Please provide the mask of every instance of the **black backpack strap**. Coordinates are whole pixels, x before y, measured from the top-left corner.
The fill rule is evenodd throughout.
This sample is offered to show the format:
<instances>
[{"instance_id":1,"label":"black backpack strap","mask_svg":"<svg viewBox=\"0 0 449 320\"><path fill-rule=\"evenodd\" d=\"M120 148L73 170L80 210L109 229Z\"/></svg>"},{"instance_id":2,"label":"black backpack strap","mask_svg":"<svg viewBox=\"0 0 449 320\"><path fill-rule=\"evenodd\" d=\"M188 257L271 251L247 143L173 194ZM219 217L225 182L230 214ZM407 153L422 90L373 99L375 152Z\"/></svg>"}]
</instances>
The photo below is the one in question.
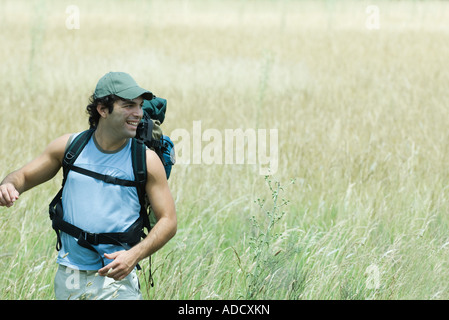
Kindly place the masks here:
<instances>
[{"instance_id":1,"label":"black backpack strap","mask_svg":"<svg viewBox=\"0 0 449 320\"><path fill-rule=\"evenodd\" d=\"M62 187L50 203L49 206L49 215L52 222L52 226L56 233L57 237L56 250L58 251L61 249L62 245L60 234L58 226L58 220L57 216L61 215L62 218L62 196L63 188L65 184L67 177L69 171L75 161L94 133L95 129L90 129L84 131L77 135L69 145L65 151L62 161L63 174Z\"/></svg>"},{"instance_id":2,"label":"black backpack strap","mask_svg":"<svg viewBox=\"0 0 449 320\"><path fill-rule=\"evenodd\" d=\"M133 170L135 177L135 181L132 181L101 174L82 168L73 165L75 161L91 138L96 129L89 129L76 136L65 151L62 164L63 168L63 180L61 189L51 202L49 206L50 219L52 220L52 226L57 235L57 241L56 248L59 252L62 246L60 234L60 230L76 238L79 245L93 251L98 253L93 246L99 244L117 244L127 249L139 242L141 237L146 237L142 230L145 226L149 232L150 227L145 197L145 188L147 175L146 166L146 148L143 142L133 139L131 147ZM131 186L136 187L141 206L139 219L125 232L113 233L89 233L63 220L62 195L63 188L70 170L86 175L105 182L125 186ZM150 281L152 287L153 281L151 274L151 256L150 259ZM104 264L102 257L99 255L103 266ZM136 268L140 269L139 264Z\"/></svg>"},{"instance_id":3,"label":"black backpack strap","mask_svg":"<svg viewBox=\"0 0 449 320\"><path fill-rule=\"evenodd\" d=\"M130 187L134 187L137 185L136 181L126 180L127 179L122 179L108 175L101 174L90 170L72 165L71 167L70 165L70 170L77 172L81 174L89 176L98 180L101 180L107 183L113 184Z\"/></svg>"},{"instance_id":4,"label":"black backpack strap","mask_svg":"<svg viewBox=\"0 0 449 320\"><path fill-rule=\"evenodd\" d=\"M60 235L56 220L59 215L63 216L62 215L62 197L63 187L61 187L61 188L49 205L49 215L50 219L52 222L52 227L56 233L57 236L56 249L58 251L62 248L62 244Z\"/></svg>"},{"instance_id":5,"label":"black backpack strap","mask_svg":"<svg viewBox=\"0 0 449 320\"><path fill-rule=\"evenodd\" d=\"M146 148L143 142L133 138L131 147L132 159L133 170L135 178L137 191L139 199L141 206L140 214L143 219L144 225L147 229L149 231L150 226L147 211L147 207L145 197L146 192L145 190L147 177L146 158Z\"/></svg>"},{"instance_id":6,"label":"black backpack strap","mask_svg":"<svg viewBox=\"0 0 449 320\"><path fill-rule=\"evenodd\" d=\"M72 166L75 161L89 141L93 134L96 129L90 129L80 133L79 135L75 137L66 150L64 156L62 163L63 171L63 180L62 185L64 186L68 173Z\"/></svg>"},{"instance_id":7,"label":"black backpack strap","mask_svg":"<svg viewBox=\"0 0 449 320\"><path fill-rule=\"evenodd\" d=\"M141 236L140 232L142 228L142 221L139 217L125 232L99 233L91 233L83 230L63 220L62 206L57 206L55 214L52 220L52 225L55 230L61 231L77 239L77 244L96 253L97 253L104 268L104 262L103 258L95 248L94 246L101 244L112 244L120 246L127 250L140 241ZM59 249L61 248L61 241L59 232L57 232L58 237ZM140 269L139 264L136 268Z\"/></svg>"},{"instance_id":8,"label":"black backpack strap","mask_svg":"<svg viewBox=\"0 0 449 320\"><path fill-rule=\"evenodd\" d=\"M133 169L137 186L136 186L140 204L141 206L140 212L140 216L143 222L144 226L147 230L149 234L151 227L148 213L146 197L146 189L145 191L147 177L146 154L146 147L143 141L134 138L132 141L131 151L132 155L132 159ZM149 257L149 282L152 287L154 286L154 282L152 277L151 266L151 254ZM145 237L145 234L142 235Z\"/></svg>"},{"instance_id":9,"label":"black backpack strap","mask_svg":"<svg viewBox=\"0 0 449 320\"><path fill-rule=\"evenodd\" d=\"M63 162L62 164L64 173L63 186L67 178L68 172L71 170L79 173L85 175L92 177L98 180L101 180L107 183L115 184L119 185L132 187L136 186L136 181L132 181L118 178L111 176L102 174L80 167L74 166L75 161L89 141L93 134L95 130L94 129L90 129L81 133L74 139L66 150L64 156Z\"/></svg>"}]
</instances>

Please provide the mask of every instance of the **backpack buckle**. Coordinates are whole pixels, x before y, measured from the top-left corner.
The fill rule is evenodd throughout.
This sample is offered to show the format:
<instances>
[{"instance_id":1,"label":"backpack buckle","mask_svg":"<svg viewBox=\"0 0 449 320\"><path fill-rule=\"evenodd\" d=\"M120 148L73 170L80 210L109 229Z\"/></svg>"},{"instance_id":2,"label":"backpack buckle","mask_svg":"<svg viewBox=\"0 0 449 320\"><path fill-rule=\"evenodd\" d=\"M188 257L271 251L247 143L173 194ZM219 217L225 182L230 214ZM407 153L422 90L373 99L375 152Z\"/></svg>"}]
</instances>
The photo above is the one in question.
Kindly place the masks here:
<instances>
[{"instance_id":1,"label":"backpack buckle","mask_svg":"<svg viewBox=\"0 0 449 320\"><path fill-rule=\"evenodd\" d=\"M112 184L117 184L117 178L112 176L106 175L105 174L104 181L104 182Z\"/></svg>"},{"instance_id":2,"label":"backpack buckle","mask_svg":"<svg viewBox=\"0 0 449 320\"><path fill-rule=\"evenodd\" d=\"M81 232L81 237L90 244L93 245L98 245L99 243L99 238L97 233L92 233L84 231Z\"/></svg>"},{"instance_id":3,"label":"backpack buckle","mask_svg":"<svg viewBox=\"0 0 449 320\"><path fill-rule=\"evenodd\" d=\"M68 151L65 155L63 160L63 164L66 166L70 166L69 165L74 157L75 157L75 155L72 151Z\"/></svg>"}]
</instances>

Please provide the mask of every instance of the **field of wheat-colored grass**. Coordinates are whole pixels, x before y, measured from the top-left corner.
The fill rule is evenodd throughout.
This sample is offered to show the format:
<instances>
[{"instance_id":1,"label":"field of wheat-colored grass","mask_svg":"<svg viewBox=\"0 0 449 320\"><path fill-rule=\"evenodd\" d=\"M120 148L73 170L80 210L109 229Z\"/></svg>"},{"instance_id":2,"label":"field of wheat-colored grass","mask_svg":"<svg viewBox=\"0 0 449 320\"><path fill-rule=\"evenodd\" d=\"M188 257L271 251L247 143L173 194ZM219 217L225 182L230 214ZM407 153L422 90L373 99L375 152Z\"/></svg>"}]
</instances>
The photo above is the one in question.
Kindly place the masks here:
<instances>
[{"instance_id":1,"label":"field of wheat-colored grass","mask_svg":"<svg viewBox=\"0 0 449 320\"><path fill-rule=\"evenodd\" d=\"M139 274L145 299L449 299L449 171L448 167L449 113L449 3L436 1L171 1L75 1L79 12L79 28L70 29L69 1L1 1L0 6L0 102L0 179L38 155L49 142L65 133L82 131L88 127L85 108L99 78L109 71L128 71L142 87L169 101L163 129L167 134L179 128L191 132L195 120L205 129L277 129L278 169L272 176L260 176L257 164L176 164L169 182L177 207L178 231L175 237L153 257L154 288L146 285L147 274ZM12 208L0 208L0 299L54 299L53 280L56 269L55 235L48 217L48 204L60 186L61 176L23 194ZM366 21L378 24L370 29ZM375 11L366 10L375 4ZM147 273L146 259L142 264Z\"/></svg>"}]
</instances>

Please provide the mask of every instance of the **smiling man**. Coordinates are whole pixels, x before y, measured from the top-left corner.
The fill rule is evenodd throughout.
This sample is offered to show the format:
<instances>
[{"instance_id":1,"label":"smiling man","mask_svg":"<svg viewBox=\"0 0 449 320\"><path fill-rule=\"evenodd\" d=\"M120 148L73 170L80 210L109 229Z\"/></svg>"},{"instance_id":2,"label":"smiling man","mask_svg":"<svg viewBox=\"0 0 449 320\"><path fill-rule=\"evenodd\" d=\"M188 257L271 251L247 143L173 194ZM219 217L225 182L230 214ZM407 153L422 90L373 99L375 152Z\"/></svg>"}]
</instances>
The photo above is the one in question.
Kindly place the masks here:
<instances>
[{"instance_id":1,"label":"smiling man","mask_svg":"<svg viewBox=\"0 0 449 320\"><path fill-rule=\"evenodd\" d=\"M63 216L58 235L59 253L57 260L59 266L55 279L55 294L57 299L77 299L81 298L102 299L142 299L135 268L139 261L151 255L167 243L176 234L177 224L175 206L167 181L164 168L159 158L154 151L146 148L146 178L145 189L148 199L157 218L157 222L143 241L123 245L118 241L98 241L116 235L125 239L140 237L139 230L133 231L139 221L141 206L137 189L129 186L107 183L111 180L135 181L131 150L137 127L143 115L142 106L144 99L150 100L154 97L151 92L138 86L131 76L122 72L110 72L100 79L87 107L90 127L93 133L73 164L81 170L69 171L62 190L61 201ZM49 144L42 154L20 169L9 174L0 184L0 206L11 207L22 193L54 177L62 166L66 149L81 133L63 135ZM109 177L109 181L99 180L92 176L84 174L82 170Z\"/></svg>"}]
</instances>

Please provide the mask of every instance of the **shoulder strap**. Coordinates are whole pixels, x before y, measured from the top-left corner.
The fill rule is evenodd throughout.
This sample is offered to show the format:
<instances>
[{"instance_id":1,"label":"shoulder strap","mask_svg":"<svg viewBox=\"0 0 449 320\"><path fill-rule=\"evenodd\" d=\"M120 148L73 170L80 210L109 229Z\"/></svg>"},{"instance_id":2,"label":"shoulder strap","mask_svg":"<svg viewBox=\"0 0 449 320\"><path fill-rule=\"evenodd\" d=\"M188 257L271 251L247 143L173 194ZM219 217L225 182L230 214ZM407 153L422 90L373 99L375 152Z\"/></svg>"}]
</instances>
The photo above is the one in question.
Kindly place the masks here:
<instances>
[{"instance_id":1,"label":"shoulder strap","mask_svg":"<svg viewBox=\"0 0 449 320\"><path fill-rule=\"evenodd\" d=\"M132 158L132 162L135 179L139 186L143 188L144 192L147 177L146 162L146 148L143 142L134 138L133 137L131 148Z\"/></svg>"},{"instance_id":2,"label":"shoulder strap","mask_svg":"<svg viewBox=\"0 0 449 320\"><path fill-rule=\"evenodd\" d=\"M77 137L75 137L65 151L64 156L62 163L63 171L63 180L62 185L64 186L68 173L71 167L75 161L94 133L95 129L90 129L80 133Z\"/></svg>"},{"instance_id":3,"label":"shoulder strap","mask_svg":"<svg viewBox=\"0 0 449 320\"><path fill-rule=\"evenodd\" d=\"M137 186L136 186L140 204L141 206L140 214L143 220L144 224L148 231L150 230L150 224L148 215L147 211L146 194L146 189L145 191L147 177L146 156L146 147L144 143L140 140L133 138L132 141L131 150L133 170Z\"/></svg>"},{"instance_id":4,"label":"shoulder strap","mask_svg":"<svg viewBox=\"0 0 449 320\"><path fill-rule=\"evenodd\" d=\"M146 147L143 141L135 138L133 138L131 147L133 170L134 170L135 180L137 183L136 187L141 207L140 212L140 218L142 219L143 225L147 230L149 234L151 227L148 211L148 206L146 198L146 189L145 191L147 177L146 154ZM154 282L152 277L151 266L151 254L149 257L149 282L152 287L154 286ZM143 232L142 237L146 236Z\"/></svg>"},{"instance_id":5,"label":"shoulder strap","mask_svg":"<svg viewBox=\"0 0 449 320\"><path fill-rule=\"evenodd\" d=\"M139 181L132 181L118 178L111 176L98 173L84 168L78 167L74 165L75 161L89 141L94 131L93 129L89 129L79 134L68 147L65 152L62 167L63 165L63 186L67 178L68 173L70 170L89 176L98 180L101 180L107 183L115 184L125 186L135 186ZM145 179L146 177L142 178Z\"/></svg>"}]
</instances>

